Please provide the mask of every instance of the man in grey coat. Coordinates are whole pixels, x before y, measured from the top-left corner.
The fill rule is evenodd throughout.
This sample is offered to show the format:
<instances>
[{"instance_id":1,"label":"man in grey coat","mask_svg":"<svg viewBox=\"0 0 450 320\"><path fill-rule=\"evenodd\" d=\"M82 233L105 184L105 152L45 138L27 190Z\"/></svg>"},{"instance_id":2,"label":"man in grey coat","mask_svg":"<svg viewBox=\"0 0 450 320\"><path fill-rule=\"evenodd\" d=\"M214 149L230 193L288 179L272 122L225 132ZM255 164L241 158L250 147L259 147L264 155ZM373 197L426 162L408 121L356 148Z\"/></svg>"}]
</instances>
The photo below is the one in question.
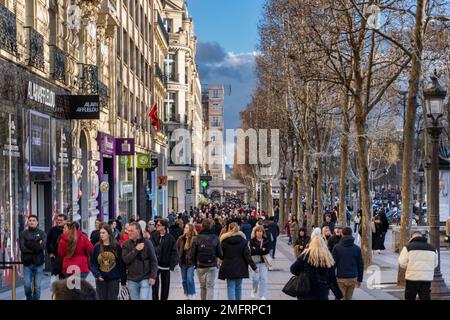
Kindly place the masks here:
<instances>
[{"instance_id":1,"label":"man in grey coat","mask_svg":"<svg viewBox=\"0 0 450 320\"><path fill-rule=\"evenodd\" d=\"M158 262L154 247L151 241L144 238L140 225L136 222L132 222L129 226L128 230L129 240L124 242L122 250L122 257L127 269L128 286L132 300L151 300L152 295L151 288L155 283L158 267Z\"/></svg>"}]
</instances>

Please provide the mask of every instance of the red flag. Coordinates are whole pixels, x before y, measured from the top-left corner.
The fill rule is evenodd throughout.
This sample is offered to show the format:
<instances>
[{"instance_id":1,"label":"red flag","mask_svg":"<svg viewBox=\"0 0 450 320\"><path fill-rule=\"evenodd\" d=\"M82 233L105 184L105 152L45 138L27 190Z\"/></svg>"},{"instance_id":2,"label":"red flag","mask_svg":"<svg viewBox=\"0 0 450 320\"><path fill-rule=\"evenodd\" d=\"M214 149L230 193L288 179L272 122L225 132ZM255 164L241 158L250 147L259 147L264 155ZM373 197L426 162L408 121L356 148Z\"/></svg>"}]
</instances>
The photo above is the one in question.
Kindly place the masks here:
<instances>
[{"instance_id":1,"label":"red flag","mask_svg":"<svg viewBox=\"0 0 450 320\"><path fill-rule=\"evenodd\" d=\"M156 102L150 111L148 115L149 115L150 119L151 117L152 125L157 129L155 130L159 130L159 122L157 110L157 104Z\"/></svg>"}]
</instances>

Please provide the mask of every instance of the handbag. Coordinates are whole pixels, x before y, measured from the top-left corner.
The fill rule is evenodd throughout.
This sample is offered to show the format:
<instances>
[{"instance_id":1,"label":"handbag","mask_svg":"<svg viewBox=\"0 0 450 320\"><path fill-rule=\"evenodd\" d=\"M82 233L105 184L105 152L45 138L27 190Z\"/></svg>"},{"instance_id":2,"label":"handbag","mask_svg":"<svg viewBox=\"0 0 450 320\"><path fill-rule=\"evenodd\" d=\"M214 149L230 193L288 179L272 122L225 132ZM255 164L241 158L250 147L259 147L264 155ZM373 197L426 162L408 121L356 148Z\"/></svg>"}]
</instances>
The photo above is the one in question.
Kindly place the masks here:
<instances>
[{"instance_id":1,"label":"handbag","mask_svg":"<svg viewBox=\"0 0 450 320\"><path fill-rule=\"evenodd\" d=\"M129 289L127 287L121 286L119 291L118 300L131 300L130 293L129 294Z\"/></svg>"},{"instance_id":2,"label":"handbag","mask_svg":"<svg viewBox=\"0 0 450 320\"><path fill-rule=\"evenodd\" d=\"M273 261L271 257L269 257L271 256L267 254L261 257L263 258L265 264L267 265L265 266L272 267L273 265Z\"/></svg>"},{"instance_id":3,"label":"handbag","mask_svg":"<svg viewBox=\"0 0 450 320\"><path fill-rule=\"evenodd\" d=\"M311 287L310 280L306 273L301 273L297 276L295 276L291 277L284 287L283 286L282 292L292 297L303 297L309 294L311 290Z\"/></svg>"}]
</instances>

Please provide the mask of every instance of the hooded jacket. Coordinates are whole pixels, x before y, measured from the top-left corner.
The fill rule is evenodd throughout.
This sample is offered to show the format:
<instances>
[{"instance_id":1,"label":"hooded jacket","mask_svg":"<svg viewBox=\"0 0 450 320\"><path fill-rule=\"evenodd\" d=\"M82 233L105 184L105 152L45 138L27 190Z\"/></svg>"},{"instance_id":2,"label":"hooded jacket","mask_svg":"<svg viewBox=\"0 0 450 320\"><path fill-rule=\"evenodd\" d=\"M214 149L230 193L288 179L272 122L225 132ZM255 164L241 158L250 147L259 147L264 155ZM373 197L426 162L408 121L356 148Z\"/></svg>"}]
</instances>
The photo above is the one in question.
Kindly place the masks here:
<instances>
[{"instance_id":1,"label":"hooded jacket","mask_svg":"<svg viewBox=\"0 0 450 320\"><path fill-rule=\"evenodd\" d=\"M46 236L45 232L37 228L32 229L28 228L21 233L19 242L20 246L21 254L22 261L25 266L34 265L40 266L44 263L44 252L46 244Z\"/></svg>"},{"instance_id":2,"label":"hooded jacket","mask_svg":"<svg viewBox=\"0 0 450 320\"><path fill-rule=\"evenodd\" d=\"M146 239L140 238L136 242L130 239L124 242L122 250L122 259L126 266L127 270L127 279L133 281L138 282L148 278L156 279L158 267L158 263L154 247L152 241ZM140 252L135 248L138 243L144 243L144 248Z\"/></svg>"},{"instance_id":3,"label":"hooded jacket","mask_svg":"<svg viewBox=\"0 0 450 320\"><path fill-rule=\"evenodd\" d=\"M77 230L77 242L73 256L69 258L69 254L68 241L71 233L66 233L62 235L58 248L58 254L62 259L62 274L69 274L78 273L73 270L67 269L71 266L76 266L80 269L80 273L86 273L90 272L89 265L89 258L90 254L93 250L93 246L89 239L79 230Z\"/></svg>"},{"instance_id":4,"label":"hooded jacket","mask_svg":"<svg viewBox=\"0 0 450 320\"><path fill-rule=\"evenodd\" d=\"M427 238L423 237L415 237L404 247L398 259L399 264L401 267L406 269L405 279L412 281L433 281L434 271L438 264L438 256L434 247L427 242Z\"/></svg>"},{"instance_id":5,"label":"hooded jacket","mask_svg":"<svg viewBox=\"0 0 450 320\"><path fill-rule=\"evenodd\" d=\"M337 272L337 278L347 279L356 278L358 282L362 282L363 278L364 268L363 260L361 250L358 246L353 243L355 239L351 236L346 236L335 246L332 252L336 264Z\"/></svg>"},{"instance_id":6,"label":"hooded jacket","mask_svg":"<svg viewBox=\"0 0 450 320\"><path fill-rule=\"evenodd\" d=\"M236 233L227 232L223 234L220 239L223 252L223 261L220 267L218 278L222 280L229 279L236 279L249 278L248 266L250 265L253 270L257 269L256 265L252 259L250 253L250 251L246 237L244 233L240 231Z\"/></svg>"}]
</instances>

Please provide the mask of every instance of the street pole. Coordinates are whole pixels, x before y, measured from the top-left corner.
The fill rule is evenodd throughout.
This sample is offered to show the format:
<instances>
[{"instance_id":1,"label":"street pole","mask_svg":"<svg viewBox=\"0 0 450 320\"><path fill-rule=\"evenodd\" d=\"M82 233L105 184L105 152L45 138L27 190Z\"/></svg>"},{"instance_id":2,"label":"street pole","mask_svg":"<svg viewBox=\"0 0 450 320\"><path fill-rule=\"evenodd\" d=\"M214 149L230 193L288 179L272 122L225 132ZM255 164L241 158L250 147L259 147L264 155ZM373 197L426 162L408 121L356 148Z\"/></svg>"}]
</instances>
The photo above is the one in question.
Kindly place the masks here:
<instances>
[{"instance_id":1,"label":"street pole","mask_svg":"<svg viewBox=\"0 0 450 320\"><path fill-rule=\"evenodd\" d=\"M431 165L431 190L435 191L430 193L431 200L429 216L430 234L430 243L434 246L437 251L438 257L438 265L435 269L434 276L431 286L431 295L433 300L449 299L449 291L440 271L440 251L439 208L439 159L438 150L439 138L443 128L437 121L433 121L433 125L426 129L430 135L432 148Z\"/></svg>"},{"instance_id":2,"label":"street pole","mask_svg":"<svg viewBox=\"0 0 450 320\"><path fill-rule=\"evenodd\" d=\"M418 211L419 221L419 225L420 227L423 223L423 213L422 209L423 197L423 181L424 183L423 176L423 170L422 168L422 173L419 173L419 206Z\"/></svg>"},{"instance_id":3,"label":"street pole","mask_svg":"<svg viewBox=\"0 0 450 320\"><path fill-rule=\"evenodd\" d=\"M13 128L12 123L12 117L9 113L9 156L8 154L9 162L8 166L9 172L9 194L10 228L10 259L15 262L15 250L14 246L15 242L15 230L13 205L12 184L12 132ZM14 263L12 266L12 300L16 300L16 276L15 278L16 271L16 267Z\"/></svg>"}]
</instances>

